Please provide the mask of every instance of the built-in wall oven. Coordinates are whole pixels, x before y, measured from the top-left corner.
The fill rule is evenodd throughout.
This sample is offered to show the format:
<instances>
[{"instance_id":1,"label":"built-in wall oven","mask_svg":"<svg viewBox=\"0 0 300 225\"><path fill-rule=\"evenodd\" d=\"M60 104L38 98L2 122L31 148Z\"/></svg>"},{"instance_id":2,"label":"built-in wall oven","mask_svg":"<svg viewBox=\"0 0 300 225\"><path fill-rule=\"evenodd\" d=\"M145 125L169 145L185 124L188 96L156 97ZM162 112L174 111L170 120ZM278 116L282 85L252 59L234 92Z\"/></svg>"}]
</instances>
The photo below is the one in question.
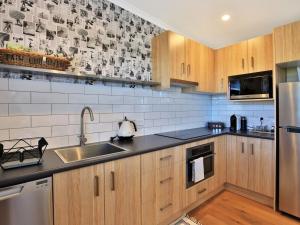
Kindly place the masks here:
<instances>
[{"instance_id":1,"label":"built-in wall oven","mask_svg":"<svg viewBox=\"0 0 300 225\"><path fill-rule=\"evenodd\" d=\"M210 143L209 143L193 147L186 149L186 179L187 177L186 184L186 188L188 188L214 175L214 155L215 157L214 148L214 143L212 142ZM193 173L194 173L193 169L194 169L193 165L196 159L198 159L202 157L203 159L204 179L200 181L196 182L195 182L193 178L194 178Z\"/></svg>"},{"instance_id":2,"label":"built-in wall oven","mask_svg":"<svg viewBox=\"0 0 300 225\"><path fill-rule=\"evenodd\" d=\"M229 94L230 100L256 99L268 99L273 98L272 72L273 71L266 71L264 72L254 73L250 74L234 76L230 76L229 79Z\"/></svg>"}]
</instances>

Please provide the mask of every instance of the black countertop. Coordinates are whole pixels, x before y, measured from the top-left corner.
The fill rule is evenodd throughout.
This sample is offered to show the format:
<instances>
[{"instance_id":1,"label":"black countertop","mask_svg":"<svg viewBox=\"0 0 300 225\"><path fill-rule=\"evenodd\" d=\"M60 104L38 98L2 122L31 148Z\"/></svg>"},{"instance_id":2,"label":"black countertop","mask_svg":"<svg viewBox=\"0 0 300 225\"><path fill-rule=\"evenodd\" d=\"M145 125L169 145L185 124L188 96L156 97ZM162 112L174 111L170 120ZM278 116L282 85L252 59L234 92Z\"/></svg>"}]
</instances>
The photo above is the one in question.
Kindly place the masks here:
<instances>
[{"instance_id":1,"label":"black countertop","mask_svg":"<svg viewBox=\"0 0 300 225\"><path fill-rule=\"evenodd\" d=\"M113 143L128 150L127 151L104 157L95 158L66 164L59 158L53 150L46 151L43 158L43 164L36 166L25 167L21 168L4 171L5 170L0 169L0 188L3 187L14 185L26 182L51 176L56 173L78 168L106 162L123 158L146 153L154 151L172 147L189 143L226 134L266 139L273 140L275 135L271 134L267 134L248 132L232 132L227 129L225 129L220 132L216 132L210 131L206 128L199 128L199 132L209 131L208 135L197 138L186 140L182 140L159 136L157 135L151 135L136 137L131 141L123 142L116 141Z\"/></svg>"}]
</instances>

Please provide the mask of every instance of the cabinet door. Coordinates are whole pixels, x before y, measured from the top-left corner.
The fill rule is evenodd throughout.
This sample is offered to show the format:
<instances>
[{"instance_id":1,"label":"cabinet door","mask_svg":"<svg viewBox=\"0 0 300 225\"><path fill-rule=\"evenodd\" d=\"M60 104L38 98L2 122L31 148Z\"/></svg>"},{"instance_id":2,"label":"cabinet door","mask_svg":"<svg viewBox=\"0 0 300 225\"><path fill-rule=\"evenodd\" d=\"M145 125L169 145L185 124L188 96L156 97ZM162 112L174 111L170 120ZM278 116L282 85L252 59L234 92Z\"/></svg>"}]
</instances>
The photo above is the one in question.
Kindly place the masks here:
<instances>
[{"instance_id":1,"label":"cabinet door","mask_svg":"<svg viewBox=\"0 0 300 225\"><path fill-rule=\"evenodd\" d=\"M250 150L249 153L249 189L251 190L270 197L274 197L274 152L273 148L274 148L272 140L263 140L250 138L249 141L249 146Z\"/></svg>"},{"instance_id":2,"label":"cabinet door","mask_svg":"<svg viewBox=\"0 0 300 225\"><path fill-rule=\"evenodd\" d=\"M293 61L300 60L300 21L283 26L274 29L273 36L274 34L275 63L281 63Z\"/></svg>"},{"instance_id":3,"label":"cabinet door","mask_svg":"<svg viewBox=\"0 0 300 225\"><path fill-rule=\"evenodd\" d=\"M248 58L249 72L257 72L271 70L273 69L273 38L272 34L268 35L258 37L248 40Z\"/></svg>"},{"instance_id":4,"label":"cabinet door","mask_svg":"<svg viewBox=\"0 0 300 225\"><path fill-rule=\"evenodd\" d=\"M186 62L185 53L186 49L185 44L186 44L185 37L172 32L169 32L169 48L171 60L170 59L171 74L171 78L185 80L186 78Z\"/></svg>"},{"instance_id":5,"label":"cabinet door","mask_svg":"<svg viewBox=\"0 0 300 225\"><path fill-rule=\"evenodd\" d=\"M197 78L198 77L200 72L199 69L200 68L199 63L200 63L199 60L200 55L199 54L199 50L198 43L190 39L186 39L185 41L186 55L185 53L186 59L186 77L185 75L186 80L196 82L198 81Z\"/></svg>"},{"instance_id":6,"label":"cabinet door","mask_svg":"<svg viewBox=\"0 0 300 225\"><path fill-rule=\"evenodd\" d=\"M223 49L219 49L215 50L214 56L215 58L215 62L214 66L215 68L214 72L215 76L215 92L220 93L226 93L227 91L227 78L225 64L226 64L226 60L225 56L226 48L221 48Z\"/></svg>"},{"instance_id":7,"label":"cabinet door","mask_svg":"<svg viewBox=\"0 0 300 225\"><path fill-rule=\"evenodd\" d=\"M248 59L247 61L248 55L248 43L247 41L243 41L243 42L228 47L228 62L227 60L228 66L228 76L237 75L248 73Z\"/></svg>"},{"instance_id":8,"label":"cabinet door","mask_svg":"<svg viewBox=\"0 0 300 225\"><path fill-rule=\"evenodd\" d=\"M105 225L113 225L117 224L128 225L141 225L141 200L140 165L140 156L136 156L106 163L104 167L105 173Z\"/></svg>"},{"instance_id":9,"label":"cabinet door","mask_svg":"<svg viewBox=\"0 0 300 225\"><path fill-rule=\"evenodd\" d=\"M104 225L104 174L103 165L97 165L95 166L87 167L61 173L55 174L53 176L54 210L54 225Z\"/></svg>"},{"instance_id":10,"label":"cabinet door","mask_svg":"<svg viewBox=\"0 0 300 225\"><path fill-rule=\"evenodd\" d=\"M199 63L199 72L198 79L199 85L198 90L202 92L214 92L215 81L214 78L214 54L213 50L201 44L198 44L198 49L199 55L198 59Z\"/></svg>"},{"instance_id":11,"label":"cabinet door","mask_svg":"<svg viewBox=\"0 0 300 225\"><path fill-rule=\"evenodd\" d=\"M237 175L237 185L240 187L244 188L248 188L248 184L249 168L249 164L248 155L249 149L247 143L248 143L248 139L245 137L237 137L237 165L236 169Z\"/></svg>"},{"instance_id":12,"label":"cabinet door","mask_svg":"<svg viewBox=\"0 0 300 225\"><path fill-rule=\"evenodd\" d=\"M237 137L235 136L227 135L226 139L227 160L226 165L227 163L227 172L226 174L227 178L227 182L234 185L237 185L237 163L238 165L237 159L238 161L237 154Z\"/></svg>"},{"instance_id":13,"label":"cabinet door","mask_svg":"<svg viewBox=\"0 0 300 225\"><path fill-rule=\"evenodd\" d=\"M226 136L222 136L215 139L214 140L214 151L215 155L214 160L214 176L209 179L208 181L209 191L212 192L224 186L226 179Z\"/></svg>"}]
</instances>

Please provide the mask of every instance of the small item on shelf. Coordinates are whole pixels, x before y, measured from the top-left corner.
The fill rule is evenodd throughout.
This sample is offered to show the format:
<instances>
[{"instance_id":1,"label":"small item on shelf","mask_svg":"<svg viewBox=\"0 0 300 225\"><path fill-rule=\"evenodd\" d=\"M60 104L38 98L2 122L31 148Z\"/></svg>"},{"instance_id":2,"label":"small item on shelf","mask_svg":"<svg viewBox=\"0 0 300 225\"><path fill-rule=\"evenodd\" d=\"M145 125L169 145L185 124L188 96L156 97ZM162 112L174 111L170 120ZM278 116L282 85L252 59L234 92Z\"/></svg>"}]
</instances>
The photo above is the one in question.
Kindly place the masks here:
<instances>
[{"instance_id":1,"label":"small item on shelf","mask_svg":"<svg viewBox=\"0 0 300 225\"><path fill-rule=\"evenodd\" d=\"M21 66L38 68L55 70L66 71L70 65L70 61L67 59L63 57L58 57L32 52L30 52L18 49L0 49L0 62L5 64Z\"/></svg>"},{"instance_id":2,"label":"small item on shelf","mask_svg":"<svg viewBox=\"0 0 300 225\"><path fill-rule=\"evenodd\" d=\"M0 141L0 164L1 168L5 170L10 169L33 165L37 165L42 163L42 158L45 151L49 143L42 137L32 138L20 139ZM11 144L13 142L13 146L5 149L5 143Z\"/></svg>"},{"instance_id":3,"label":"small item on shelf","mask_svg":"<svg viewBox=\"0 0 300 225\"><path fill-rule=\"evenodd\" d=\"M221 122L208 122L207 127L209 127L207 128L211 130L214 129L221 129L221 130L225 128L225 123Z\"/></svg>"}]
</instances>

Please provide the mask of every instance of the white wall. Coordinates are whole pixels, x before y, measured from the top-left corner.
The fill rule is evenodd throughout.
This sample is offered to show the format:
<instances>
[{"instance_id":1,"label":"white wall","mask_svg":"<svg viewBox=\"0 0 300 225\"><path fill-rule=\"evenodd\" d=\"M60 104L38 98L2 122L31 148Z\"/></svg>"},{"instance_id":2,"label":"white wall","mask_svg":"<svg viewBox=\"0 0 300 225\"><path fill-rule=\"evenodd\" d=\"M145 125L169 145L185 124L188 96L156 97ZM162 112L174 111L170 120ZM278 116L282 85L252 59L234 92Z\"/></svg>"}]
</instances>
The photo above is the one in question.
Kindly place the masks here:
<instances>
[{"instance_id":1,"label":"white wall","mask_svg":"<svg viewBox=\"0 0 300 225\"><path fill-rule=\"evenodd\" d=\"M40 136L44 136L50 144L50 148L73 145L77 145L79 142L78 136L80 132L80 115L81 111L84 106L90 106L94 112L95 122L90 122L88 117L86 117L87 124L85 130L87 134L88 142L106 141L116 133L118 121L122 120L124 116L136 121L138 126L138 135L144 135L167 131L205 126L206 122L211 120L212 110L211 96L207 95L181 94L179 89L173 89L170 91L156 91L149 88L136 87L135 89L124 87L98 84L93 86L82 84L43 81L29 81L18 79L10 79L2 78L0 81L0 140Z\"/></svg>"},{"instance_id":2,"label":"white wall","mask_svg":"<svg viewBox=\"0 0 300 225\"><path fill-rule=\"evenodd\" d=\"M260 125L260 117L264 117L264 124L270 126L274 126L274 103L266 101L264 102L235 102L227 100L225 95L217 95L212 97L212 119L215 121L220 121L225 122L228 127L230 126L230 115L235 114L241 116L246 116L248 120L248 126Z\"/></svg>"}]
</instances>

